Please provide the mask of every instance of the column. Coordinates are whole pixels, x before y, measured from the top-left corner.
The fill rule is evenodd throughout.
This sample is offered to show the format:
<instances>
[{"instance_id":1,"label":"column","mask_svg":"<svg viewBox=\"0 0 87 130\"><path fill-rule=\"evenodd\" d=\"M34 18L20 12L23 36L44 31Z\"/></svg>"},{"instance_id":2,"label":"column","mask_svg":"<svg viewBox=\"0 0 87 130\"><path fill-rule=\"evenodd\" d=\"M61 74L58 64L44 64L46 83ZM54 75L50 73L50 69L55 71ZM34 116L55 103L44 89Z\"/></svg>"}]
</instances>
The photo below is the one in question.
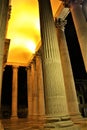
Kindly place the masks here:
<instances>
[{"instance_id":1,"label":"column","mask_svg":"<svg viewBox=\"0 0 87 130\"><path fill-rule=\"evenodd\" d=\"M38 91L38 111L39 119L42 119L44 117L45 113L45 106L44 97L44 93L43 80L42 68L42 64L40 52L37 52L36 55L36 64L37 78L37 85L38 89L37 87Z\"/></svg>"},{"instance_id":2,"label":"column","mask_svg":"<svg viewBox=\"0 0 87 130\"><path fill-rule=\"evenodd\" d=\"M65 36L64 31L64 27L66 24L66 20L58 19L55 24L56 24L57 32L58 40L59 48L60 52L61 60L63 71L64 80L66 93L67 99L67 101L69 113L71 117L71 118L74 122L81 119L81 115L79 111L78 101L77 98L75 86L73 75L72 69L69 56L67 45Z\"/></svg>"},{"instance_id":3,"label":"column","mask_svg":"<svg viewBox=\"0 0 87 130\"><path fill-rule=\"evenodd\" d=\"M64 82L62 69L60 57L59 48L57 39L56 30L53 17L52 12L50 1L51 0L38 0L39 2L40 21L41 34L42 46L42 54L43 72L43 79L44 83L45 97L46 121L47 122L51 122L46 124L46 127L55 128L58 130L73 130L73 129L77 130L78 129L74 124L73 126L73 122L70 120L68 110L66 96Z\"/></svg>"},{"instance_id":4,"label":"column","mask_svg":"<svg viewBox=\"0 0 87 130\"><path fill-rule=\"evenodd\" d=\"M32 89L32 111L33 119L36 119L37 113L37 102L38 98L37 87L37 76L35 64L35 61L34 58L31 64L31 68L32 78L32 87L31 85Z\"/></svg>"},{"instance_id":5,"label":"column","mask_svg":"<svg viewBox=\"0 0 87 130\"><path fill-rule=\"evenodd\" d=\"M87 0L83 0L82 3L82 10L84 15L86 19L87 22Z\"/></svg>"},{"instance_id":6,"label":"column","mask_svg":"<svg viewBox=\"0 0 87 130\"><path fill-rule=\"evenodd\" d=\"M28 118L32 119L31 118L32 114L32 108L33 110L32 103L32 86L31 81L32 83L31 76L31 67L30 65L27 69L27 88L28 102Z\"/></svg>"},{"instance_id":7,"label":"column","mask_svg":"<svg viewBox=\"0 0 87 130\"><path fill-rule=\"evenodd\" d=\"M17 118L17 105L18 91L18 66L13 66L13 74L12 87L12 116L11 117L12 119Z\"/></svg>"},{"instance_id":8,"label":"column","mask_svg":"<svg viewBox=\"0 0 87 130\"><path fill-rule=\"evenodd\" d=\"M85 68L87 72L87 23L84 15L82 11L82 9L78 1L76 0L74 2L73 0L70 4L70 9L74 23L77 35L81 50L82 54L85 67Z\"/></svg>"},{"instance_id":9,"label":"column","mask_svg":"<svg viewBox=\"0 0 87 130\"><path fill-rule=\"evenodd\" d=\"M5 39L7 26L8 15L9 1L10 0L0 0L0 119L1 117L1 99L2 85L2 81L3 67L3 62L4 48Z\"/></svg>"}]
</instances>

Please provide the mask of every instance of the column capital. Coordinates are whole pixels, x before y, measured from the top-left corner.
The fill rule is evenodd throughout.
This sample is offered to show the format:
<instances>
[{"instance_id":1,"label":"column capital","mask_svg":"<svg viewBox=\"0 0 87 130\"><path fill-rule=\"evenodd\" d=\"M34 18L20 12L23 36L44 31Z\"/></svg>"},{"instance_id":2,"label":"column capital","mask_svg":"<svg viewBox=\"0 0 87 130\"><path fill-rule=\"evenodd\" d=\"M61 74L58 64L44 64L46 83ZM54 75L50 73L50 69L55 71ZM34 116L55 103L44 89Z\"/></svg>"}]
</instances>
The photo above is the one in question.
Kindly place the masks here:
<instances>
[{"instance_id":1,"label":"column capital","mask_svg":"<svg viewBox=\"0 0 87 130\"><path fill-rule=\"evenodd\" d=\"M40 47L39 50L36 51L35 56L40 56L41 58L42 54L42 47Z\"/></svg>"},{"instance_id":2,"label":"column capital","mask_svg":"<svg viewBox=\"0 0 87 130\"><path fill-rule=\"evenodd\" d=\"M55 24L56 28L58 28L62 30L63 32L65 28L66 23L67 25L67 20L64 20L60 18L56 19L58 18L55 19Z\"/></svg>"},{"instance_id":3,"label":"column capital","mask_svg":"<svg viewBox=\"0 0 87 130\"><path fill-rule=\"evenodd\" d=\"M35 60L35 55L33 59L32 58L31 64L35 64L36 63Z\"/></svg>"},{"instance_id":4,"label":"column capital","mask_svg":"<svg viewBox=\"0 0 87 130\"><path fill-rule=\"evenodd\" d=\"M30 70L31 69L31 65L30 65L26 67L26 70Z\"/></svg>"},{"instance_id":5,"label":"column capital","mask_svg":"<svg viewBox=\"0 0 87 130\"><path fill-rule=\"evenodd\" d=\"M41 56L41 55L40 51L37 51L35 56Z\"/></svg>"},{"instance_id":6,"label":"column capital","mask_svg":"<svg viewBox=\"0 0 87 130\"><path fill-rule=\"evenodd\" d=\"M32 66L33 66L35 70L36 68L36 62L35 57L34 57L31 62L31 69L32 71Z\"/></svg>"},{"instance_id":7,"label":"column capital","mask_svg":"<svg viewBox=\"0 0 87 130\"><path fill-rule=\"evenodd\" d=\"M65 7L70 7L71 3L77 3L82 4L83 0L62 0Z\"/></svg>"},{"instance_id":8,"label":"column capital","mask_svg":"<svg viewBox=\"0 0 87 130\"><path fill-rule=\"evenodd\" d=\"M12 68L18 69L20 67L17 65L13 65Z\"/></svg>"},{"instance_id":9,"label":"column capital","mask_svg":"<svg viewBox=\"0 0 87 130\"><path fill-rule=\"evenodd\" d=\"M35 60L37 58L39 58L41 59L41 52L38 51L35 56Z\"/></svg>"}]
</instances>

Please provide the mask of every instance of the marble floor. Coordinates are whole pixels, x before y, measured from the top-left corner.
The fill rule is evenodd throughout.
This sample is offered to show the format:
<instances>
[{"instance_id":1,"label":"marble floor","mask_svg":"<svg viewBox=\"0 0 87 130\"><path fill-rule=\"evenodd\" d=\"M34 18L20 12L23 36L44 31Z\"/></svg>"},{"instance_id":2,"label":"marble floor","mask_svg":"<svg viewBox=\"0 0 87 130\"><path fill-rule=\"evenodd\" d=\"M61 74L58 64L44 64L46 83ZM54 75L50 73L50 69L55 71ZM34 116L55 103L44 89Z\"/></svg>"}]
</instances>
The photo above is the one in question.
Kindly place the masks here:
<instances>
[{"instance_id":1,"label":"marble floor","mask_svg":"<svg viewBox=\"0 0 87 130\"><path fill-rule=\"evenodd\" d=\"M87 118L84 118L82 122L81 120L78 124L79 126L80 124L81 130L87 130Z\"/></svg>"},{"instance_id":2,"label":"marble floor","mask_svg":"<svg viewBox=\"0 0 87 130\"><path fill-rule=\"evenodd\" d=\"M21 119L5 119L1 120L2 123L4 127L4 130L35 130L42 129L44 124L44 120L42 121L43 120L35 121L30 121L29 119L25 118ZM87 119L82 120L84 121L80 121L77 123L75 123L81 127L81 130L87 130Z\"/></svg>"}]
</instances>

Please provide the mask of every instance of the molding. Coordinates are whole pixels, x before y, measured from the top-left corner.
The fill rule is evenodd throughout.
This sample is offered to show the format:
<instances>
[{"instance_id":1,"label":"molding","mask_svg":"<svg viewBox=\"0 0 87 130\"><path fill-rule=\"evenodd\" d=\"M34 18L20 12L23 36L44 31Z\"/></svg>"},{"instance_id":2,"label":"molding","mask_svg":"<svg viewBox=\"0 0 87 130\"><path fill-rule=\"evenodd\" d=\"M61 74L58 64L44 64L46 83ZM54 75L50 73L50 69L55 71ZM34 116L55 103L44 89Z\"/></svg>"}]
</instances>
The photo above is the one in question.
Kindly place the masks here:
<instances>
[{"instance_id":1,"label":"molding","mask_svg":"<svg viewBox=\"0 0 87 130\"><path fill-rule=\"evenodd\" d=\"M70 12L69 8L63 8L63 9L58 17L59 18L61 18L62 20L66 20L65 19Z\"/></svg>"},{"instance_id":2,"label":"molding","mask_svg":"<svg viewBox=\"0 0 87 130\"><path fill-rule=\"evenodd\" d=\"M4 67L7 61L8 54L10 43L10 39L5 39L4 48L3 61L3 65Z\"/></svg>"}]
</instances>

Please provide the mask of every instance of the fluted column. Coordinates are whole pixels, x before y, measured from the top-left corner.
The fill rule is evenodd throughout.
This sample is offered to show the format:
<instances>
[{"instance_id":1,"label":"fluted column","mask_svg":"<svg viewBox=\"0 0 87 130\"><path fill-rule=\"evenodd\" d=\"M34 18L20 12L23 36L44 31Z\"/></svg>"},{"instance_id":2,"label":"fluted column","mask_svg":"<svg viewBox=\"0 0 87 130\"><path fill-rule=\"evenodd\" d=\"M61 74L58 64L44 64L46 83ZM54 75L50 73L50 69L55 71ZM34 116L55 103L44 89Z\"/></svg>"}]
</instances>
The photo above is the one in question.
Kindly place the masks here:
<instances>
[{"instance_id":1,"label":"fluted column","mask_svg":"<svg viewBox=\"0 0 87 130\"><path fill-rule=\"evenodd\" d=\"M12 114L11 118L14 119L12 118L17 118L17 103L18 99L17 101L18 97L18 66L13 66L13 73L12 86Z\"/></svg>"},{"instance_id":2,"label":"fluted column","mask_svg":"<svg viewBox=\"0 0 87 130\"><path fill-rule=\"evenodd\" d=\"M3 68L3 62L4 50L4 46L6 33L7 27L8 15L9 1L10 0L0 0L0 119L1 117L1 98L2 86L2 82ZM0 128L2 130L1 127Z\"/></svg>"},{"instance_id":3,"label":"fluted column","mask_svg":"<svg viewBox=\"0 0 87 130\"><path fill-rule=\"evenodd\" d=\"M86 71L87 71L87 23L84 15L82 11L82 9L78 1L76 0L75 1L71 1L70 5L70 9L74 23L77 35L81 50L83 58Z\"/></svg>"},{"instance_id":4,"label":"fluted column","mask_svg":"<svg viewBox=\"0 0 87 130\"><path fill-rule=\"evenodd\" d=\"M56 24L57 31L58 41L60 53L62 66L63 70L64 81L65 85L67 100L68 107L69 113L71 117L72 120L77 121L79 119L81 119L81 115L79 111L78 101L77 98L75 86L73 75L72 69L69 56L67 45L65 36L64 31L64 27L66 24L66 20L58 19L55 24Z\"/></svg>"},{"instance_id":5,"label":"fluted column","mask_svg":"<svg viewBox=\"0 0 87 130\"><path fill-rule=\"evenodd\" d=\"M28 98L28 118L31 118L32 114L32 108L33 110L32 103L32 86L31 82L32 84L31 75L31 67L30 65L27 69L27 90L28 94L27 92Z\"/></svg>"},{"instance_id":6,"label":"fluted column","mask_svg":"<svg viewBox=\"0 0 87 130\"><path fill-rule=\"evenodd\" d=\"M50 4L50 0L38 0L39 2L40 21L41 34L42 46L42 54L43 72L43 77L45 93L45 100L46 116L49 117L45 120L51 121L49 128L50 127L57 127L58 130L67 130L67 129L71 130L75 128L76 129L72 122L69 118L69 116L67 104L65 90L63 75L61 63L59 49L57 38L56 30L52 13L51 5ZM56 119L56 123L55 121Z\"/></svg>"},{"instance_id":7,"label":"fluted column","mask_svg":"<svg viewBox=\"0 0 87 130\"><path fill-rule=\"evenodd\" d=\"M41 52L37 52L36 57L36 64L37 78L37 85L38 89L37 87L38 91L38 115L42 118L45 114L45 108L44 95L43 81L42 67L42 63L40 53Z\"/></svg>"},{"instance_id":8,"label":"fluted column","mask_svg":"<svg viewBox=\"0 0 87 130\"><path fill-rule=\"evenodd\" d=\"M65 115L68 115L66 100L64 85L62 70L61 66L59 50L57 40L56 32L54 24L54 22L51 10L50 1L44 0L39 0L40 19L41 30L42 46L42 58L43 66L44 82L45 92L46 114L55 118L56 117L60 116L61 117Z\"/></svg>"},{"instance_id":9,"label":"fluted column","mask_svg":"<svg viewBox=\"0 0 87 130\"><path fill-rule=\"evenodd\" d=\"M37 101L38 97L37 88L37 76L35 64L35 63L34 59L31 64L31 68L32 78L32 111L33 119L36 119L37 111Z\"/></svg>"}]
</instances>

